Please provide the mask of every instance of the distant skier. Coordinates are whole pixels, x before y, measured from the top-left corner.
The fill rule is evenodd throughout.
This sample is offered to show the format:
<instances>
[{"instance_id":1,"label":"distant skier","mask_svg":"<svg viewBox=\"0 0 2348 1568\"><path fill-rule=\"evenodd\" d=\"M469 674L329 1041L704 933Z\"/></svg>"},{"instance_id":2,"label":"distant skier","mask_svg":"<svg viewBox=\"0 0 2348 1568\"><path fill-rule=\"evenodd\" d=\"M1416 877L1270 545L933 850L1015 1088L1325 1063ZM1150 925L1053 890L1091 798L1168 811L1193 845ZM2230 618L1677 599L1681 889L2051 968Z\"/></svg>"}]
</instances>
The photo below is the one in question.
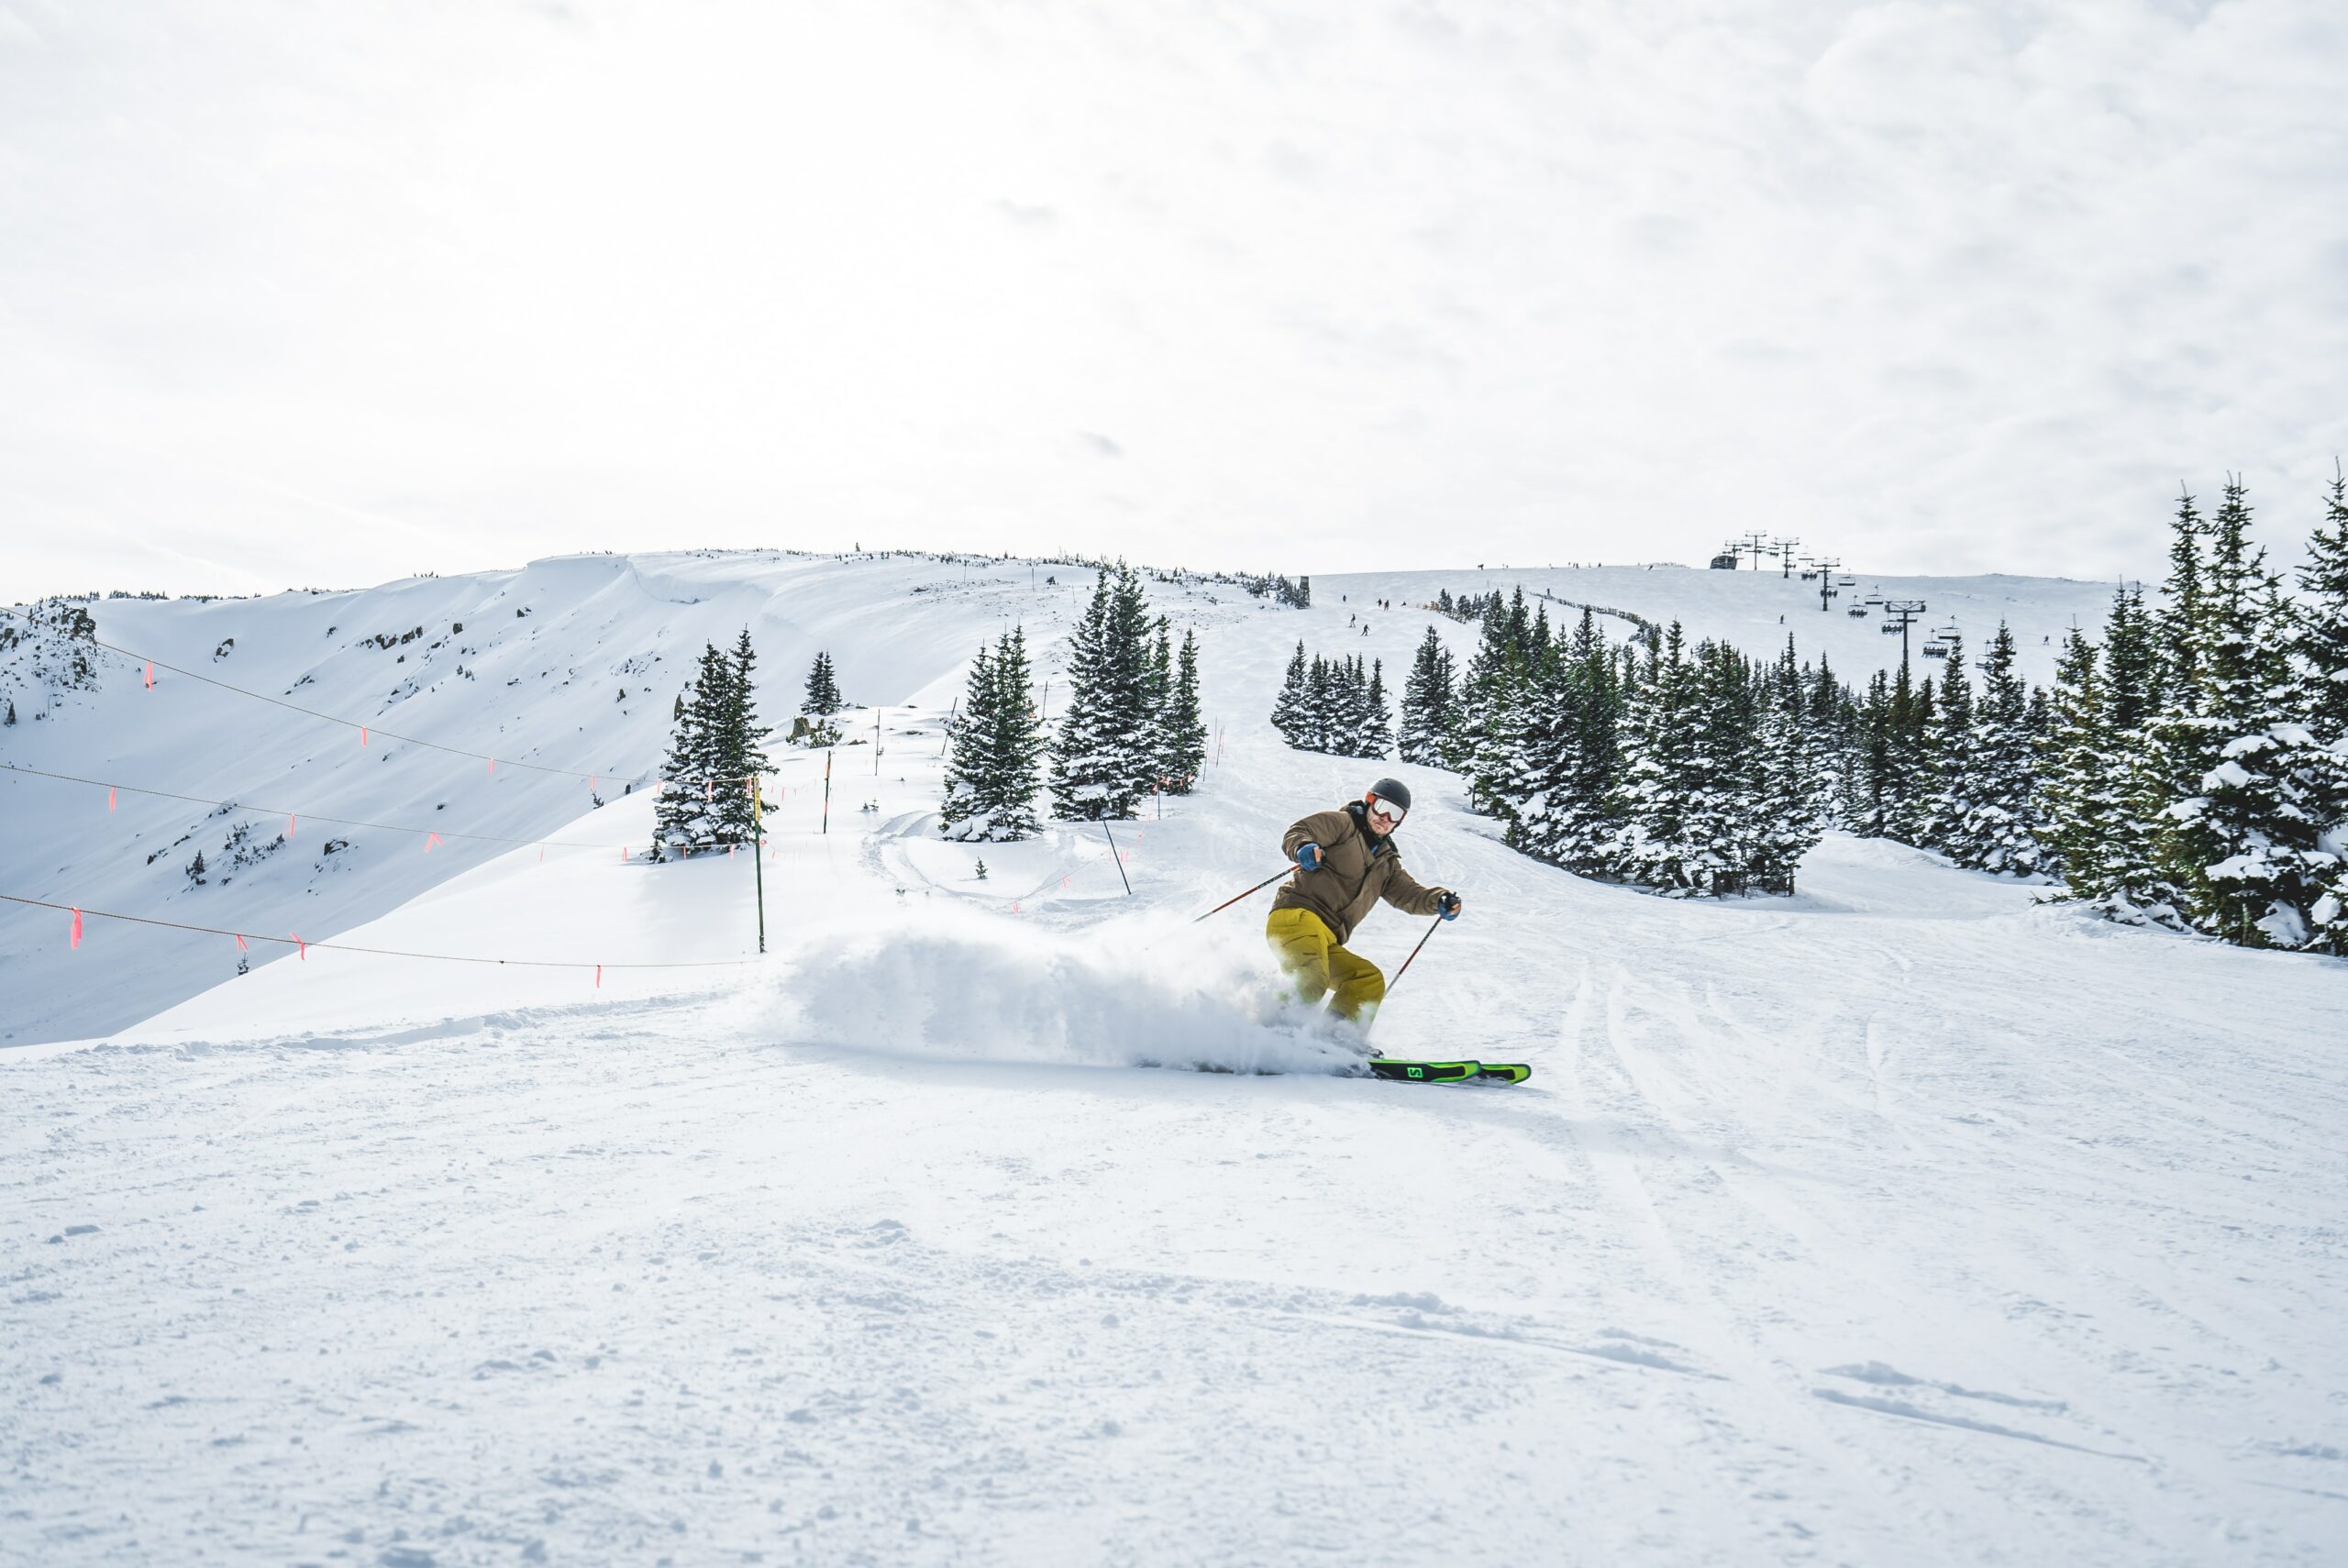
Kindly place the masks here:
<instances>
[{"instance_id":1,"label":"distant skier","mask_svg":"<svg viewBox=\"0 0 2348 1568\"><path fill-rule=\"evenodd\" d=\"M1406 913L1456 919L1462 901L1450 889L1423 887L1403 868L1392 837L1412 804L1408 787L1392 778L1380 778L1357 801L1301 819L1286 831L1282 848L1300 868L1277 892L1268 921L1267 937L1301 1001L1311 1006L1334 989L1330 1010L1367 1033L1386 989L1384 975L1376 966L1342 946L1379 898Z\"/></svg>"}]
</instances>

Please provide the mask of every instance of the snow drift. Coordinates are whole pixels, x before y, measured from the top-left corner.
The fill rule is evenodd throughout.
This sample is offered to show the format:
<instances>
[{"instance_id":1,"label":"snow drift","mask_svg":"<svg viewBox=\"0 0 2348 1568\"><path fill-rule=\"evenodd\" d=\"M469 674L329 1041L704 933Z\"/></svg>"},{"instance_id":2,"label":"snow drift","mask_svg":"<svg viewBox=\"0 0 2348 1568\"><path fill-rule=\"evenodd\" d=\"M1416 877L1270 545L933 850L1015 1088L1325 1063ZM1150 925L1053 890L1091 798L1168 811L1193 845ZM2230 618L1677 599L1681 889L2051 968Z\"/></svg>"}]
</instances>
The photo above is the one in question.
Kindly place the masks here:
<instances>
[{"instance_id":1,"label":"snow drift","mask_svg":"<svg viewBox=\"0 0 2348 1568\"><path fill-rule=\"evenodd\" d=\"M1367 1055L1350 1027L1288 1000L1257 949L1242 952L1237 942L1210 943L1182 924L1135 919L1110 939L1096 932L1074 934L1020 925L986 912L949 908L875 920L812 939L747 1004L796 1041L921 1057L1091 1066L1162 1066L1244 1073L1343 1071Z\"/></svg>"}]
</instances>

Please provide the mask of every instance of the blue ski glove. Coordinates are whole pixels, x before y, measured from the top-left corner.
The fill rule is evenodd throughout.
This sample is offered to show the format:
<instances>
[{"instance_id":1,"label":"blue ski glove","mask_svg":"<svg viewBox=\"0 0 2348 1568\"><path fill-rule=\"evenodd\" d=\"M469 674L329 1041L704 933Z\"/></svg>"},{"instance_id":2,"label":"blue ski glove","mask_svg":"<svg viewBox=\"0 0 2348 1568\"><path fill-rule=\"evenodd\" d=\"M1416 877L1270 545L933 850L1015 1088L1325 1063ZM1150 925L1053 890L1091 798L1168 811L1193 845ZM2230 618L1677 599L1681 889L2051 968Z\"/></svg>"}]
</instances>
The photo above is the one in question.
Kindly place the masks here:
<instances>
[{"instance_id":1,"label":"blue ski glove","mask_svg":"<svg viewBox=\"0 0 2348 1568\"><path fill-rule=\"evenodd\" d=\"M1445 889L1439 893L1437 902L1439 915L1445 921L1456 920L1460 911L1461 902L1458 895Z\"/></svg>"},{"instance_id":2,"label":"blue ski glove","mask_svg":"<svg viewBox=\"0 0 2348 1568\"><path fill-rule=\"evenodd\" d=\"M1321 847L1315 843L1308 842L1299 846L1294 856L1300 867L1308 871L1320 869L1323 863Z\"/></svg>"}]
</instances>

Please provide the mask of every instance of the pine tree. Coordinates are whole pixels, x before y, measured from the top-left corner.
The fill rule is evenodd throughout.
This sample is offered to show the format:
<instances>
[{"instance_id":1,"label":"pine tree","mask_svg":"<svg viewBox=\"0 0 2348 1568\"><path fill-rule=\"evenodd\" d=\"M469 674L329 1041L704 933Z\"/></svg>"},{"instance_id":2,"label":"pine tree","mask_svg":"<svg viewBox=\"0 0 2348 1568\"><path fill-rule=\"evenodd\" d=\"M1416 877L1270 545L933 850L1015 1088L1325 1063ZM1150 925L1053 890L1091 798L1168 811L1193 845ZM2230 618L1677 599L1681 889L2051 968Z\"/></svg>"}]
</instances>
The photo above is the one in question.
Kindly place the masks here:
<instances>
[{"instance_id":1,"label":"pine tree","mask_svg":"<svg viewBox=\"0 0 2348 1568\"><path fill-rule=\"evenodd\" d=\"M1045 747L1044 731L1031 692L1032 670L1022 627L1015 627L1001 637L991 653L982 646L975 658L964 701L949 730L941 832L947 839L1001 842L1021 841L1041 832L1034 805L1041 789L1039 768Z\"/></svg>"},{"instance_id":2,"label":"pine tree","mask_svg":"<svg viewBox=\"0 0 2348 1568\"><path fill-rule=\"evenodd\" d=\"M2301 677L2295 704L2296 715L2311 727L2320 744L2331 745L2348 737L2348 477L2337 473L2328 493L2326 519L2309 537L2306 562L2298 572L2301 593L2295 648L2300 661Z\"/></svg>"},{"instance_id":3,"label":"pine tree","mask_svg":"<svg viewBox=\"0 0 2348 1568\"><path fill-rule=\"evenodd\" d=\"M2155 862L2195 927L2243 945L2298 947L2310 941L2312 911L2324 893L2332 857L2316 842L2320 767L2312 734L2283 715L2294 690L2288 651L2294 627L2278 582L2264 570L2264 552L2246 539L2251 510L2240 480L2230 479L2211 531L2199 599L2199 631L2179 665L2192 669L2197 700L2169 732L2176 756L2199 760L2200 775L2162 813L2154 833Z\"/></svg>"},{"instance_id":4,"label":"pine tree","mask_svg":"<svg viewBox=\"0 0 2348 1568\"><path fill-rule=\"evenodd\" d=\"M2348 956L2348 482L2336 467L2335 479L2329 491L2325 522L2309 535L2307 561L2298 573L2301 592L2297 644L2301 679L2294 709L2318 749L2311 760L2320 849L2335 856L2333 877L2309 911L2309 948Z\"/></svg>"},{"instance_id":5,"label":"pine tree","mask_svg":"<svg viewBox=\"0 0 2348 1568\"><path fill-rule=\"evenodd\" d=\"M1431 766L1443 766L1456 723L1453 661L1435 628L1430 624L1415 655L1404 686L1401 705L1400 751L1402 761Z\"/></svg>"},{"instance_id":6,"label":"pine tree","mask_svg":"<svg viewBox=\"0 0 2348 1568\"><path fill-rule=\"evenodd\" d=\"M815 657L805 682L804 697L799 712L816 717L828 717L840 712L847 706L836 683L833 664L827 651L819 651Z\"/></svg>"},{"instance_id":7,"label":"pine tree","mask_svg":"<svg viewBox=\"0 0 2348 1568\"><path fill-rule=\"evenodd\" d=\"M841 738L843 728L835 716L847 706L838 689L828 652L817 652L804 684L804 693L799 712L811 721L803 741L810 748L836 745Z\"/></svg>"},{"instance_id":8,"label":"pine tree","mask_svg":"<svg viewBox=\"0 0 2348 1568\"><path fill-rule=\"evenodd\" d=\"M1823 733L1808 712L1809 699L1790 635L1784 651L1771 671L1756 742L1757 788L1754 812L1755 841L1747 869L1767 887L1791 893L1798 866L1822 837L1828 771L1824 764Z\"/></svg>"},{"instance_id":9,"label":"pine tree","mask_svg":"<svg viewBox=\"0 0 2348 1568\"><path fill-rule=\"evenodd\" d=\"M1343 665L1316 655L1308 671L1305 702L1307 749L1326 754L1335 752L1343 720Z\"/></svg>"},{"instance_id":10,"label":"pine tree","mask_svg":"<svg viewBox=\"0 0 2348 1568\"><path fill-rule=\"evenodd\" d=\"M1357 748L1354 755L1367 758L1384 759L1393 746L1393 723L1382 674L1382 659L1372 659L1369 679L1365 694L1363 721L1359 729Z\"/></svg>"},{"instance_id":11,"label":"pine tree","mask_svg":"<svg viewBox=\"0 0 2348 1568\"><path fill-rule=\"evenodd\" d=\"M1940 734L1934 684L1930 677L1911 687L1908 664L1903 659L1891 682L1888 714L1890 752L1887 772L1888 791L1885 816L1885 836L1922 848L1931 844L1930 826L1940 778L1936 742Z\"/></svg>"},{"instance_id":12,"label":"pine tree","mask_svg":"<svg viewBox=\"0 0 2348 1568\"><path fill-rule=\"evenodd\" d=\"M2114 884L2110 860L2117 816L2123 805L2112 771L2113 754L2102 673L2098 667L2098 647L2076 626L2069 631L2058 664L2040 784L2040 811L2046 823L2045 845L2054 873L2063 878L2073 898L2099 899Z\"/></svg>"},{"instance_id":13,"label":"pine tree","mask_svg":"<svg viewBox=\"0 0 2348 1568\"><path fill-rule=\"evenodd\" d=\"M772 767L761 745L770 732L759 723L757 712L755 672L756 657L747 626L740 635L731 658L723 707L711 739L711 778L714 780L715 833L720 844L751 844L756 841L758 814L763 811L762 798L754 809L752 791Z\"/></svg>"},{"instance_id":14,"label":"pine tree","mask_svg":"<svg viewBox=\"0 0 2348 1568\"><path fill-rule=\"evenodd\" d=\"M1625 819L1620 868L1625 877L1670 892L1695 889L1700 877L1690 836L1698 795L1695 674L1687 659L1684 633L1677 620L1669 625L1641 681L1626 723Z\"/></svg>"},{"instance_id":15,"label":"pine tree","mask_svg":"<svg viewBox=\"0 0 2348 1568\"><path fill-rule=\"evenodd\" d=\"M1978 865L1983 847L1974 842L1969 825L1977 807L1973 703L1962 635L1947 638L1947 657L1935 691L1935 725L1930 741L1933 762L1931 801L1923 828L1923 845L1944 853L1960 865Z\"/></svg>"},{"instance_id":16,"label":"pine tree","mask_svg":"<svg viewBox=\"0 0 2348 1568\"><path fill-rule=\"evenodd\" d=\"M1958 826L1957 863L1982 869L2028 876L2041 869L2035 749L2030 723L2029 699L2024 684L2015 671L2016 648L2009 627L2001 622L1984 662L1982 695L1975 712L1969 755L1970 800L1967 813Z\"/></svg>"},{"instance_id":17,"label":"pine tree","mask_svg":"<svg viewBox=\"0 0 2348 1568\"><path fill-rule=\"evenodd\" d=\"M1299 749L1306 749L1306 728L1304 717L1308 668L1304 644L1300 640L1289 663L1271 715L1271 722L1287 745Z\"/></svg>"},{"instance_id":18,"label":"pine tree","mask_svg":"<svg viewBox=\"0 0 2348 1568\"><path fill-rule=\"evenodd\" d=\"M1691 890L1708 892L1742 889L1756 856L1759 824L1758 801L1761 769L1756 734L1756 702L1747 661L1727 644L1700 643L1695 658L1694 754L1687 833L1689 852L1685 867Z\"/></svg>"},{"instance_id":19,"label":"pine tree","mask_svg":"<svg viewBox=\"0 0 2348 1568\"><path fill-rule=\"evenodd\" d=\"M1894 758L1898 739L1889 676L1878 669L1872 674L1858 716L1858 737L1845 796L1844 825L1856 835L1870 837L1890 836L1897 785L1894 776Z\"/></svg>"},{"instance_id":20,"label":"pine tree","mask_svg":"<svg viewBox=\"0 0 2348 1568\"><path fill-rule=\"evenodd\" d=\"M2117 590L2102 651L2102 738L2106 750L2099 792L2106 804L2093 830L2097 836L2093 889L2075 883L2073 890L2115 918L2137 922L2171 908L2173 894L2163 886L2153 851L2153 820L2173 796L2163 782L2166 768L2154 733L2161 706L2163 655L2157 642L2157 620L2145 603L2141 584Z\"/></svg>"},{"instance_id":21,"label":"pine tree","mask_svg":"<svg viewBox=\"0 0 2348 1568\"><path fill-rule=\"evenodd\" d=\"M731 661L713 644L706 646L694 681L689 686L662 771L662 790L655 809L654 860L666 860L671 851L714 848L719 841L718 819L714 798L718 754L731 701Z\"/></svg>"},{"instance_id":22,"label":"pine tree","mask_svg":"<svg viewBox=\"0 0 2348 1568\"><path fill-rule=\"evenodd\" d=\"M1087 821L1132 816L1136 801L1156 788L1156 757L1148 699L1150 657L1147 608L1137 573L1122 562L1113 571L1102 569L1086 615L1071 638L1069 700L1053 756L1050 787L1057 817Z\"/></svg>"},{"instance_id":23,"label":"pine tree","mask_svg":"<svg viewBox=\"0 0 2348 1568\"><path fill-rule=\"evenodd\" d=\"M2196 506L2194 495L2181 489L2177 511L2172 525L2169 576L2164 586L2161 609L2152 628L2153 643L2161 655L2154 701L2188 693L2197 687L2199 646L2204 635L2202 610L2204 547L2208 529Z\"/></svg>"},{"instance_id":24,"label":"pine tree","mask_svg":"<svg viewBox=\"0 0 2348 1568\"><path fill-rule=\"evenodd\" d=\"M1518 647L1512 636L1510 615L1496 592L1487 600L1479 644L1462 682L1458 702L1460 717L1453 765L1468 775L1469 801L1477 812L1506 821L1511 814L1506 784L1518 739L1521 667Z\"/></svg>"},{"instance_id":25,"label":"pine tree","mask_svg":"<svg viewBox=\"0 0 2348 1568\"><path fill-rule=\"evenodd\" d=\"M1191 793L1207 759L1208 732L1202 714L1198 645L1194 631L1187 630L1176 659L1175 675L1160 726L1161 745L1160 768L1171 794Z\"/></svg>"},{"instance_id":26,"label":"pine tree","mask_svg":"<svg viewBox=\"0 0 2348 1568\"><path fill-rule=\"evenodd\" d=\"M1173 656L1169 618L1161 614L1157 620L1145 669L1143 703L1147 733L1148 768L1146 783L1148 789L1163 790L1168 782L1166 760L1172 747L1168 723L1174 682Z\"/></svg>"}]
</instances>

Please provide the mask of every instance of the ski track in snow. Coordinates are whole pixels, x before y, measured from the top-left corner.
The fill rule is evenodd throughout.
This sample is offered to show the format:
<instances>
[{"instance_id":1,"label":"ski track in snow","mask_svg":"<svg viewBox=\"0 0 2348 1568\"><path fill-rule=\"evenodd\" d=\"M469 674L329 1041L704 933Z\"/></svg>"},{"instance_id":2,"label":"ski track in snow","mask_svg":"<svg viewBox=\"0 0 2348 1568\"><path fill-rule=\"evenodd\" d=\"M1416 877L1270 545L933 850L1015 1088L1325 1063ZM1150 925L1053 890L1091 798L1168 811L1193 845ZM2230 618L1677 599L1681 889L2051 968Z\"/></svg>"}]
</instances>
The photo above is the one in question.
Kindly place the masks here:
<instances>
[{"instance_id":1,"label":"ski track in snow","mask_svg":"<svg viewBox=\"0 0 2348 1568\"><path fill-rule=\"evenodd\" d=\"M1398 612L1350 632L1334 578L1304 614L1154 594L1202 622L1210 708L1227 734L1201 794L1122 833L1131 898L1097 832L1061 827L1028 846L947 846L931 836L936 712L903 713L880 772L836 777L830 834L814 831L821 757L792 753L767 885L773 958L710 975L437 974L330 953L264 966L99 1044L0 1053L0 1562L698 1563L2332 1563L2348 1556L2347 1171L2346 966L2102 927L1900 846L1830 838L1791 899L1686 904L1580 881L1507 852L1442 773L1391 765L1421 795L1404 840L1412 869L1468 897L1395 990L1378 1030L1390 1051L1531 1061L1529 1084L1425 1088L1334 1077L1331 1042L1269 1010L1257 934L1267 894L1194 929L1187 918L1272 869L1279 829L1382 768L1285 751L1259 719L1293 642L1404 661L1428 617ZM747 921L747 867L530 866L507 856L346 935L395 946L532 938L563 950L624 927L691 956L713 909ZM927 603L922 646L963 653L1027 594L1025 575ZM943 706L956 671L904 653L895 695ZM1382 912L1357 944L1392 970L1423 925ZM1140 1069L1182 1045L1204 1066L1316 1067L1287 1076ZM641 834L646 801L589 817L596 834ZM825 631L846 678L860 650L836 622Z\"/></svg>"}]
</instances>

